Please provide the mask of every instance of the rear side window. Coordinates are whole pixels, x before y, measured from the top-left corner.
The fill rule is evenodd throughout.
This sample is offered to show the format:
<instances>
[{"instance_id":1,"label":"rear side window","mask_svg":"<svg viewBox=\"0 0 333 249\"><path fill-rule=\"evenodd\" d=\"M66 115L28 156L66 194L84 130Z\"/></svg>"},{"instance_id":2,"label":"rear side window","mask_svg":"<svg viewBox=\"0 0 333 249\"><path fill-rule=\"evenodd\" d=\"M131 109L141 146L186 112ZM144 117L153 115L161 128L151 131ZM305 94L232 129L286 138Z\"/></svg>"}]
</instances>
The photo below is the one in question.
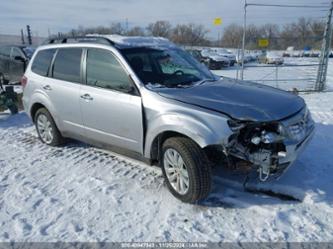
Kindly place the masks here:
<instances>
[{"instance_id":1,"label":"rear side window","mask_svg":"<svg viewBox=\"0 0 333 249\"><path fill-rule=\"evenodd\" d=\"M80 82L80 69L81 61L82 49L80 48L63 48L58 50L54 63L53 68L53 78L71 82Z\"/></svg>"},{"instance_id":2,"label":"rear side window","mask_svg":"<svg viewBox=\"0 0 333 249\"><path fill-rule=\"evenodd\" d=\"M34 60L32 64L31 69L33 72L42 76L47 76L48 72L53 56L55 52L55 49L46 49L48 50L43 50L39 51Z\"/></svg>"}]
</instances>

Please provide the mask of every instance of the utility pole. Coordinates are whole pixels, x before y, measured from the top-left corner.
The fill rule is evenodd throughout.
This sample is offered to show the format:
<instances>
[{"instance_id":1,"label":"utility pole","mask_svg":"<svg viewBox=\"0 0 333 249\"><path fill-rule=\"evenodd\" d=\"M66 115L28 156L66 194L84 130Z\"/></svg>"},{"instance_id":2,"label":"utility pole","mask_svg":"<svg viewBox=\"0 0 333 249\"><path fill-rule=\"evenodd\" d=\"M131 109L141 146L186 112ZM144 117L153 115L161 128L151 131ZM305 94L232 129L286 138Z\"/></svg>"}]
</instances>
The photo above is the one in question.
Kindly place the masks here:
<instances>
[{"instance_id":1,"label":"utility pole","mask_svg":"<svg viewBox=\"0 0 333 249\"><path fill-rule=\"evenodd\" d=\"M26 26L27 30L28 44L31 45L32 45L32 37L31 32L30 25L28 25Z\"/></svg>"},{"instance_id":2,"label":"utility pole","mask_svg":"<svg viewBox=\"0 0 333 249\"><path fill-rule=\"evenodd\" d=\"M242 47L242 52L241 57L242 55L241 62L241 70L240 77L242 81L244 78L244 65L245 49L246 36L247 20L247 0L245 0L244 9L244 19L243 30Z\"/></svg>"},{"instance_id":3,"label":"utility pole","mask_svg":"<svg viewBox=\"0 0 333 249\"><path fill-rule=\"evenodd\" d=\"M25 44L24 33L22 28L21 30L21 41L23 45Z\"/></svg>"},{"instance_id":4,"label":"utility pole","mask_svg":"<svg viewBox=\"0 0 333 249\"><path fill-rule=\"evenodd\" d=\"M327 73L328 63L331 48L332 28L332 20L333 4L333 0L331 0L331 4L328 15L325 29L322 47L320 59L320 62L318 70L317 78L315 86L315 90L318 91L322 91L325 89Z\"/></svg>"}]
</instances>

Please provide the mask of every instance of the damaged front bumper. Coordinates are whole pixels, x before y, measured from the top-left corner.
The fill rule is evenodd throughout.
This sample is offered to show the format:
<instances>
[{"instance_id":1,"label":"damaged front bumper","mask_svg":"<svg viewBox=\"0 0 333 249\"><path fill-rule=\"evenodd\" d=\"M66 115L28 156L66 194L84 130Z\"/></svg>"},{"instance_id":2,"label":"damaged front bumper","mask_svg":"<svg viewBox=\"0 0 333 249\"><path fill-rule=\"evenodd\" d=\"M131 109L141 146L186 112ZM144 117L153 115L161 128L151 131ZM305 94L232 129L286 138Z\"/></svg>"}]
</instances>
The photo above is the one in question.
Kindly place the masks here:
<instances>
[{"instance_id":1,"label":"damaged front bumper","mask_svg":"<svg viewBox=\"0 0 333 249\"><path fill-rule=\"evenodd\" d=\"M291 117L277 122L265 123L241 123L238 128L237 125L233 124L235 133L229 138L228 145L226 146L224 151L227 156L232 156L239 159L244 160L250 163L253 170L257 171L258 177L261 181L266 181L270 178L277 178L289 167L293 164L314 135L315 126L310 114L306 107L302 111Z\"/></svg>"}]
</instances>

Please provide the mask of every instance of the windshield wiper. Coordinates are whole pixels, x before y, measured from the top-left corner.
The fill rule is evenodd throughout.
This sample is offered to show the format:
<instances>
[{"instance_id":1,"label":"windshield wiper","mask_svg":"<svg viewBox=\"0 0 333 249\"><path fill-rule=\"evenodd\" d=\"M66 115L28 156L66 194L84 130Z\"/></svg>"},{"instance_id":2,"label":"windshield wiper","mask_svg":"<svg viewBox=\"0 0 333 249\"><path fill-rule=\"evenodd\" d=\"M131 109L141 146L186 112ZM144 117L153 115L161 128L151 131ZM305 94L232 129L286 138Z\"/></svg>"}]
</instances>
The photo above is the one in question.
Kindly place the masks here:
<instances>
[{"instance_id":1,"label":"windshield wiper","mask_svg":"<svg viewBox=\"0 0 333 249\"><path fill-rule=\"evenodd\" d=\"M202 85L208 82L214 82L218 80L215 79L206 79L199 81L194 85Z\"/></svg>"}]
</instances>

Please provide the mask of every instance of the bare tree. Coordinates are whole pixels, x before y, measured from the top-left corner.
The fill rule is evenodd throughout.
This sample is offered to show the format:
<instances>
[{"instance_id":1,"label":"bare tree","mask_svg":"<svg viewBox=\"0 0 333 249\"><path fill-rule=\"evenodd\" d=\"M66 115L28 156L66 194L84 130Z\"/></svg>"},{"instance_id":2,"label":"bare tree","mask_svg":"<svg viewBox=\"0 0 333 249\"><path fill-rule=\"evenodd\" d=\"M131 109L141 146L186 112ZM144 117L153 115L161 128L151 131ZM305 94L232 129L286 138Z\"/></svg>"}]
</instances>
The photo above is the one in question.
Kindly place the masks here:
<instances>
[{"instance_id":1,"label":"bare tree","mask_svg":"<svg viewBox=\"0 0 333 249\"><path fill-rule=\"evenodd\" d=\"M136 26L132 28L127 32L126 31L126 35L131 36L144 36L146 35L143 28L139 27L140 26Z\"/></svg>"},{"instance_id":2,"label":"bare tree","mask_svg":"<svg viewBox=\"0 0 333 249\"><path fill-rule=\"evenodd\" d=\"M240 47L243 30L243 29L240 25L234 24L230 24L230 25L226 27L223 34L222 41L223 46L228 47L236 48Z\"/></svg>"},{"instance_id":3,"label":"bare tree","mask_svg":"<svg viewBox=\"0 0 333 249\"><path fill-rule=\"evenodd\" d=\"M171 33L172 27L172 25L167 21L158 21L154 23L150 23L146 29L147 29L149 35L162 37L169 38Z\"/></svg>"},{"instance_id":4,"label":"bare tree","mask_svg":"<svg viewBox=\"0 0 333 249\"><path fill-rule=\"evenodd\" d=\"M296 22L284 25L282 28L274 24L266 24L261 26L251 25L248 26L246 32L246 48L251 49L259 49L258 43L258 39L265 38L269 40L269 49L285 49L290 46L293 46L297 49L302 49L306 47L319 48L321 44L323 35L324 23L319 21L301 18ZM222 45L226 47L239 47L241 42L243 29L242 26L235 24L231 24L225 28L222 40Z\"/></svg>"},{"instance_id":5,"label":"bare tree","mask_svg":"<svg viewBox=\"0 0 333 249\"><path fill-rule=\"evenodd\" d=\"M285 49L290 46L293 46L297 49L302 49L308 47L319 49L321 45L325 26L324 22L310 19L301 18L297 21L280 27L274 24L256 25L248 25L246 33L246 49L260 49L258 45L258 40L262 38L268 39L270 44L268 49ZM150 24L145 28L135 26L126 32L122 24L118 22L113 23L109 26L87 27L80 26L76 29L73 29L66 34L58 34L61 35L72 36L90 34L116 34L134 36L141 36L148 35L166 37L179 44L190 45L211 45L207 37L208 30L202 25L192 24L179 24L174 27L167 21L159 21ZM239 48L241 44L243 27L237 24L231 24L224 29L221 45L225 47Z\"/></svg>"},{"instance_id":6,"label":"bare tree","mask_svg":"<svg viewBox=\"0 0 333 249\"><path fill-rule=\"evenodd\" d=\"M202 25L198 25L191 23L189 24L180 24L176 26L173 30L171 38L174 42L180 44L184 44L193 46L194 45L205 45L210 42L206 39L206 35L209 31Z\"/></svg>"},{"instance_id":7,"label":"bare tree","mask_svg":"<svg viewBox=\"0 0 333 249\"><path fill-rule=\"evenodd\" d=\"M125 33L125 30L121 23L117 22L118 23L113 23L110 25L110 29L109 34L117 34L121 35Z\"/></svg>"}]
</instances>

